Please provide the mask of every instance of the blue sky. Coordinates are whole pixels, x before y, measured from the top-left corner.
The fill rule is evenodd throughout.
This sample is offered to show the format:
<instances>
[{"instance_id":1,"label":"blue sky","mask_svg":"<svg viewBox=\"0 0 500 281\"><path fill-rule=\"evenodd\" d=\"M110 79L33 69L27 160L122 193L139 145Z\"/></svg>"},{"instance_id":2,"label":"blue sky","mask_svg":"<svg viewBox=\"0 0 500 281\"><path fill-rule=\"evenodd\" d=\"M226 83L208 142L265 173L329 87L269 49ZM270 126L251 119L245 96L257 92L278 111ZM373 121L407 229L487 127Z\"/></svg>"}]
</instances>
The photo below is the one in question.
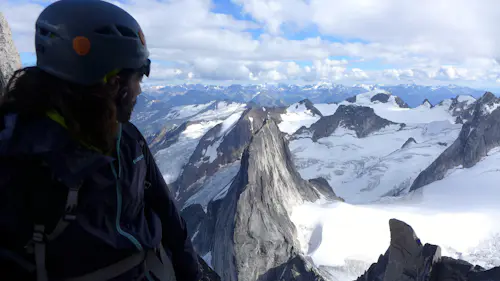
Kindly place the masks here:
<instances>
[{"instance_id":1,"label":"blue sky","mask_svg":"<svg viewBox=\"0 0 500 281\"><path fill-rule=\"evenodd\" d=\"M485 0L475 4L465 0L455 0L452 6L446 4L447 0L399 1L395 0L373 1L353 0L347 1L331 0L128 0L110 1L119 5L133 15L144 29L154 64L151 82L166 83L173 81L201 82L205 81L253 83L300 81L307 83L323 81L345 84L373 83L388 84L416 83L429 85L440 84L456 84L482 88L496 88L500 79L500 68L495 59L500 56L500 29L497 24L500 13L500 1ZM10 23L15 43L20 52L23 65L35 64L32 28L37 15L51 0L5 0L0 3L0 7Z\"/></svg>"}]
</instances>

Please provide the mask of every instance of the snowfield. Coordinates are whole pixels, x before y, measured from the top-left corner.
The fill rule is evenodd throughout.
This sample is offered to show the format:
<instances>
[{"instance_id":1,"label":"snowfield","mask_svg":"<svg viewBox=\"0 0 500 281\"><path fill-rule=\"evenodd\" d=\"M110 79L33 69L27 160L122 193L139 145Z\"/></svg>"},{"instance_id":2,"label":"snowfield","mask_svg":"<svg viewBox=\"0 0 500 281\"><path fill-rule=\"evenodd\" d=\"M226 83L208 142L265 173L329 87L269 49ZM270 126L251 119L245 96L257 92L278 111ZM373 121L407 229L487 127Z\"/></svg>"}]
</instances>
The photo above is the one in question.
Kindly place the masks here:
<instances>
[{"instance_id":1,"label":"snowfield","mask_svg":"<svg viewBox=\"0 0 500 281\"><path fill-rule=\"evenodd\" d=\"M168 147L157 152L154 156L156 161L159 165L159 168L167 184L174 182L180 174L184 165L189 161L189 159L197 147L199 141L203 136L207 132L218 124L223 122L220 120L216 120L214 121L202 122L200 123L189 125L181 134L177 142Z\"/></svg>"},{"instance_id":2,"label":"snowfield","mask_svg":"<svg viewBox=\"0 0 500 281\"><path fill-rule=\"evenodd\" d=\"M365 269L388 249L390 238L388 222L391 217L404 221L412 226L423 243L441 245L443 255L462 259L489 268L500 265L500 225L498 221L500 214L500 207L498 203L500 196L500 188L497 184L500 180L500 152L496 150L472 168L466 169L457 168L444 179L436 182L403 197L389 199L374 204L360 205L327 202L307 203L295 208L291 217L298 230L302 251L313 260L316 266L329 266L341 280L352 280L362 274ZM366 264L361 271L348 268L351 264Z\"/></svg>"},{"instance_id":3,"label":"snowfield","mask_svg":"<svg viewBox=\"0 0 500 281\"><path fill-rule=\"evenodd\" d=\"M182 167L186 164L198 145L199 141L207 132L218 124L222 123L222 128L218 135L222 136L232 129L246 108L246 104L222 102L213 102L201 105L196 105L180 106L175 108L177 116L189 116L188 120L196 123L189 125L181 134L177 142L166 148L159 151L155 154L155 158L159 166L161 172L167 184L174 182L182 172ZM205 155L210 157L208 161L213 162L217 157L217 148L223 138L205 151ZM214 105L215 109L205 110Z\"/></svg>"},{"instance_id":4,"label":"snowfield","mask_svg":"<svg viewBox=\"0 0 500 281\"><path fill-rule=\"evenodd\" d=\"M406 190L421 171L433 162L457 137L462 125L451 124L447 121L439 121L431 123L408 126L399 131L399 125L389 126L365 138L357 138L353 131L340 127L330 136L313 142L311 138L304 138L292 141L289 145L293 155L296 167L303 178L308 179L324 177L334 189L337 195L352 203L364 203L378 200L381 196ZM402 145L410 138L414 138L416 142L402 149Z\"/></svg>"},{"instance_id":5,"label":"snowfield","mask_svg":"<svg viewBox=\"0 0 500 281\"><path fill-rule=\"evenodd\" d=\"M281 131L290 135L294 133L303 126L309 127L320 119L320 116L314 114L303 104L296 103L287 108L285 114L281 114L282 121L278 126Z\"/></svg>"}]
</instances>

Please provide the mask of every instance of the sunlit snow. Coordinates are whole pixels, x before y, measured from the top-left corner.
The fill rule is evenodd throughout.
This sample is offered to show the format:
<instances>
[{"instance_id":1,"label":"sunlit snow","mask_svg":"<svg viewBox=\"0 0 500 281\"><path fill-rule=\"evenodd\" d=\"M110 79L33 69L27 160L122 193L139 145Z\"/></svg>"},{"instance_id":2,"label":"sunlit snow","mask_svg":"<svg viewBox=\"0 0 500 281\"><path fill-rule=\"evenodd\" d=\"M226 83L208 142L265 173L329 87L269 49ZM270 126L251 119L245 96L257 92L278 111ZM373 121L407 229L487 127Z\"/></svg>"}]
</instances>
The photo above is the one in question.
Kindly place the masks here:
<instances>
[{"instance_id":1,"label":"sunlit snow","mask_svg":"<svg viewBox=\"0 0 500 281\"><path fill-rule=\"evenodd\" d=\"M169 183L175 181L180 174L183 166L188 162L190 157L196 148L201 137L213 127L222 122L222 120L218 120L214 121L202 122L190 125L180 134L178 141L167 148L161 150L156 153L155 156L156 161L159 165L160 170L166 182Z\"/></svg>"},{"instance_id":2,"label":"sunlit snow","mask_svg":"<svg viewBox=\"0 0 500 281\"><path fill-rule=\"evenodd\" d=\"M342 271L350 271L352 276L344 276L344 280L352 280L364 272L345 268L352 261L362 261L368 266L377 260L380 254L384 253L389 245L390 237L388 222L391 217L404 221L412 226L423 243L441 245L443 255L459 258L489 268L500 265L500 226L497 221L500 216L500 207L497 202L500 197L500 189L497 184L500 180L500 153L497 151L469 169L457 169L442 180L431 184L406 196L368 205L352 205L345 203L309 203L296 207L292 214L292 219L298 229L302 250L307 255L311 256L315 264L336 267Z\"/></svg>"},{"instance_id":3,"label":"sunlit snow","mask_svg":"<svg viewBox=\"0 0 500 281\"><path fill-rule=\"evenodd\" d=\"M296 103L292 105L287 109L285 113L281 115L282 122L278 124L280 130L285 133L292 134L294 133L303 126L310 127L314 123L320 119L320 116L314 114L303 104Z\"/></svg>"}]
</instances>

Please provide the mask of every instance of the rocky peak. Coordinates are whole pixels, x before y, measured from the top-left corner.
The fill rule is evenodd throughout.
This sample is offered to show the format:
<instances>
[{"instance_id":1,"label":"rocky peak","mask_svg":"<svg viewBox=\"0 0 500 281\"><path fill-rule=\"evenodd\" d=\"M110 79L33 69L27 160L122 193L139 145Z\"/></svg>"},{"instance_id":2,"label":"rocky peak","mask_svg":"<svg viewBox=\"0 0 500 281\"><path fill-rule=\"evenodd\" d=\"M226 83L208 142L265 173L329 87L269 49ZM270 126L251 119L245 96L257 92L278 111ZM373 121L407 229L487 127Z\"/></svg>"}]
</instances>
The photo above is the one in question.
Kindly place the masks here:
<instances>
[{"instance_id":1,"label":"rocky peak","mask_svg":"<svg viewBox=\"0 0 500 281\"><path fill-rule=\"evenodd\" d=\"M359 281L421 281L425 280L440 281L459 281L463 280L476 281L485 281L500 280L500 266L489 270L485 270L479 266L475 266L465 261L442 256L440 247L436 245L428 244L423 245L418 237L412 227L405 223L396 219L390 219L389 224L391 238L389 247L385 254L381 255L376 263L372 264L366 272L356 280Z\"/></svg>"},{"instance_id":2,"label":"rocky peak","mask_svg":"<svg viewBox=\"0 0 500 281\"><path fill-rule=\"evenodd\" d=\"M487 117L493 112L500 106L500 99L498 98L490 92L486 92L483 96L476 101L474 109L474 113L473 122L476 124L480 122L482 120Z\"/></svg>"},{"instance_id":3,"label":"rocky peak","mask_svg":"<svg viewBox=\"0 0 500 281\"><path fill-rule=\"evenodd\" d=\"M412 137L410 137L403 145L402 147L403 149L408 147L412 144L415 143L415 144L417 143L415 139Z\"/></svg>"},{"instance_id":4,"label":"rocky peak","mask_svg":"<svg viewBox=\"0 0 500 281\"><path fill-rule=\"evenodd\" d=\"M357 99L356 96L353 96L348 98L347 97L346 101L351 103L355 103Z\"/></svg>"},{"instance_id":5,"label":"rocky peak","mask_svg":"<svg viewBox=\"0 0 500 281\"><path fill-rule=\"evenodd\" d=\"M10 78L14 71L22 67L21 60L14 43L12 38L12 34L9 26L3 14L0 11L0 89L2 89Z\"/></svg>"},{"instance_id":6,"label":"rocky peak","mask_svg":"<svg viewBox=\"0 0 500 281\"><path fill-rule=\"evenodd\" d=\"M301 101L297 104L303 104L306 108L306 109L310 110L313 114L314 115L323 116L322 114L314 105L309 99L305 99Z\"/></svg>"},{"instance_id":7,"label":"rocky peak","mask_svg":"<svg viewBox=\"0 0 500 281\"><path fill-rule=\"evenodd\" d=\"M387 103L389 101L390 95L385 93L378 93L372 97L370 101L373 102L378 101L382 103Z\"/></svg>"},{"instance_id":8,"label":"rocky peak","mask_svg":"<svg viewBox=\"0 0 500 281\"><path fill-rule=\"evenodd\" d=\"M427 108L432 108L433 106L431 102L427 99L426 99L422 102L422 106L429 107Z\"/></svg>"},{"instance_id":9,"label":"rocky peak","mask_svg":"<svg viewBox=\"0 0 500 281\"><path fill-rule=\"evenodd\" d=\"M302 135L307 132L312 133L312 138L314 142L321 138L330 136L339 127L343 127L347 129L355 131L356 135L360 138L365 137L371 133L379 130L387 126L395 123L382 118L375 114L373 108L360 106L348 105L340 105L333 115L323 117L315 123L308 129L302 128L295 134Z\"/></svg>"},{"instance_id":10,"label":"rocky peak","mask_svg":"<svg viewBox=\"0 0 500 281\"><path fill-rule=\"evenodd\" d=\"M238 280L242 281L309 280L323 280L321 279L306 279L300 276L311 275L319 278L299 257L300 248L296 237L296 229L289 216L292 207L305 201L312 201L320 198L320 192L311 184L301 178L292 161L292 156L283 135L273 121L269 119L254 136L243 154L240 171L234 179L228 192L220 206L215 227L213 252L212 257L215 270L221 274L223 280L232 281ZM286 275L289 279L284 279Z\"/></svg>"},{"instance_id":11,"label":"rocky peak","mask_svg":"<svg viewBox=\"0 0 500 281\"><path fill-rule=\"evenodd\" d=\"M461 165L465 168L469 168L473 166L488 154L486 153L493 148L500 146L500 110L495 109L500 104L498 98L491 94L487 93L475 103L475 109L472 122L468 122L464 124L458 137L451 146L450 146L426 169L420 173L411 186L410 191L418 189L437 180L442 180L448 170L457 166ZM495 107L492 111L484 111L485 108L491 109Z\"/></svg>"}]
</instances>

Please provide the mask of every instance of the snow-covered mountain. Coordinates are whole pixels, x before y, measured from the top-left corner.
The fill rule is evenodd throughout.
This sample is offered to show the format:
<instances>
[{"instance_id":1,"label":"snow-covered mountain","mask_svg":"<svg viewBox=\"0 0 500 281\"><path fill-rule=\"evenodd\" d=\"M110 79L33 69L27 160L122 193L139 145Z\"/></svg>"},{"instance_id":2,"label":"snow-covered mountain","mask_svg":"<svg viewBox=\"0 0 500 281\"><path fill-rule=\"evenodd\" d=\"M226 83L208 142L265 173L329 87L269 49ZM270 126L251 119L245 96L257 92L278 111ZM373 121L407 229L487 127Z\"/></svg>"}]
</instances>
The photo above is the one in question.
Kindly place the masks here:
<instances>
[{"instance_id":1,"label":"snow-covered mountain","mask_svg":"<svg viewBox=\"0 0 500 281\"><path fill-rule=\"evenodd\" d=\"M462 259L488 269L500 265L500 256L492 252L500 240L500 228L493 223L500 213L495 200L500 193L494 184L500 177L498 172L500 136L496 127L500 100L489 92L477 100L471 96L457 96L437 102L423 99L418 106L410 108L404 99L375 87L336 103L315 103L307 98L284 107L263 107L254 102L248 104L210 101L203 104L177 106L166 109L163 116L169 125L150 135L148 140L165 179L170 183L187 224L194 245L205 261L225 280L356 280L375 280L376 273L365 273L372 263L390 260L390 255L378 258L390 245L387 221L393 218L404 220L419 229L421 240L439 244L443 254L453 259ZM387 261L380 271L389 268ZM327 90L334 85L319 86Z\"/></svg>"},{"instance_id":2,"label":"snow-covered mountain","mask_svg":"<svg viewBox=\"0 0 500 281\"><path fill-rule=\"evenodd\" d=\"M220 86L192 84L157 86L144 87L144 93L175 106L195 104L205 104L214 100L224 100L242 103L247 103L251 102L265 107L280 106L289 106L294 103L307 99L316 104L339 102L353 96L375 90L385 90L407 102L410 107L415 107L421 104L426 97L432 104L436 104L443 100L461 95L470 95L474 97L480 97L485 91L455 85L441 86L401 85L386 86L382 85L359 85L347 86L325 82L321 82L311 85L275 84L251 85L240 85Z\"/></svg>"}]
</instances>

